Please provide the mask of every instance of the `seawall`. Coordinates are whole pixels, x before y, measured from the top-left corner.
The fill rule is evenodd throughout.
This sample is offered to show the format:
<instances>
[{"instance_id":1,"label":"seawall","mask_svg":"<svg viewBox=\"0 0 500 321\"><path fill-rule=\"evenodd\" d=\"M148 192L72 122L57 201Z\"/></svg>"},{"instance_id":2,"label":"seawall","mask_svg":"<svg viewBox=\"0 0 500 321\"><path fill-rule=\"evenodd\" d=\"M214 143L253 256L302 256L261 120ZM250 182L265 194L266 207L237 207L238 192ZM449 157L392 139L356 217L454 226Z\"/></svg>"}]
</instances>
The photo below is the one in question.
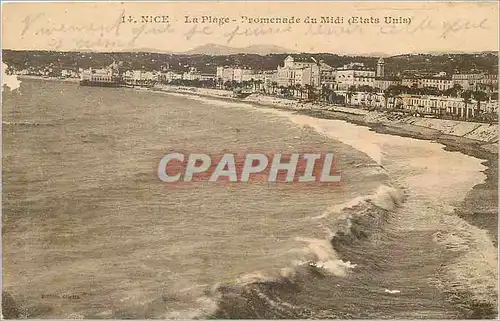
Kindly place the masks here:
<instances>
[{"instance_id":1,"label":"seawall","mask_svg":"<svg viewBox=\"0 0 500 321\"><path fill-rule=\"evenodd\" d=\"M496 124L490 124L439 119L410 116L402 116L391 114L346 107L327 105L317 105L309 103L302 104L298 102L291 100L260 95L251 95L244 100L267 105L272 105L276 107L287 107L299 110L310 110L315 109L349 114L355 116L359 116L359 120L367 123L394 124L406 124L423 127L436 130L444 134L458 136L483 142L493 144L498 144L498 128Z\"/></svg>"},{"instance_id":2,"label":"seawall","mask_svg":"<svg viewBox=\"0 0 500 321\"><path fill-rule=\"evenodd\" d=\"M278 97L259 94L253 94L244 99L234 99L231 91L216 89L163 85L159 85L154 90L226 99L232 99L236 101L247 102L280 109L291 110L323 118L332 118L344 120L355 123L367 125L371 127L383 126L387 132L395 131L400 135L404 133L413 136L421 136L425 139L432 139L444 135L450 137L459 137L474 144L475 141L484 151L493 154L498 154L498 124L491 124L440 119L398 115L391 113L364 110L362 109L338 106L321 103L317 104L300 102L296 100L286 99Z\"/></svg>"}]
</instances>

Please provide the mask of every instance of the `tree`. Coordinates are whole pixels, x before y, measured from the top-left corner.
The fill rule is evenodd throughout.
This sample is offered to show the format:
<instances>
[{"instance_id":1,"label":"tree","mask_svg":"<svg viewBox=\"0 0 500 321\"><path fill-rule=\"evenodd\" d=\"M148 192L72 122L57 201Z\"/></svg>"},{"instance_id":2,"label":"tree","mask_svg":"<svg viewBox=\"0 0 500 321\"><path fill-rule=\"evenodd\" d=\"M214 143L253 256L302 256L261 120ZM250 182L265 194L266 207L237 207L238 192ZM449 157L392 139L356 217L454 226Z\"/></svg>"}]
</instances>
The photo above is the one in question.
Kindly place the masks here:
<instances>
[{"instance_id":1,"label":"tree","mask_svg":"<svg viewBox=\"0 0 500 321\"><path fill-rule=\"evenodd\" d=\"M314 91L314 87L312 85L308 84L305 85L305 90L307 94L307 98L313 100L315 100Z\"/></svg>"},{"instance_id":2,"label":"tree","mask_svg":"<svg viewBox=\"0 0 500 321\"><path fill-rule=\"evenodd\" d=\"M359 93L360 92L363 92L372 93L376 91L375 88L368 85L363 85L358 88Z\"/></svg>"},{"instance_id":3,"label":"tree","mask_svg":"<svg viewBox=\"0 0 500 321\"><path fill-rule=\"evenodd\" d=\"M324 85L321 88L321 99L326 102L331 102L331 95L333 91L328 87Z\"/></svg>"},{"instance_id":4,"label":"tree","mask_svg":"<svg viewBox=\"0 0 500 321\"><path fill-rule=\"evenodd\" d=\"M217 86L222 89L224 83L222 78L220 76L217 80Z\"/></svg>"},{"instance_id":5,"label":"tree","mask_svg":"<svg viewBox=\"0 0 500 321\"><path fill-rule=\"evenodd\" d=\"M452 88L456 91L456 96L454 96L458 98L459 97L461 92L463 91L463 87L459 84L454 84Z\"/></svg>"},{"instance_id":6,"label":"tree","mask_svg":"<svg viewBox=\"0 0 500 321\"><path fill-rule=\"evenodd\" d=\"M351 103L352 97L356 92L356 87L353 85L352 85L348 87L346 94L346 102L345 100L346 105L350 105Z\"/></svg>"},{"instance_id":7,"label":"tree","mask_svg":"<svg viewBox=\"0 0 500 321\"><path fill-rule=\"evenodd\" d=\"M419 94L421 90L420 89L418 86L418 85L419 84L413 83L411 87L408 88L408 92L406 93L413 94Z\"/></svg>"},{"instance_id":8,"label":"tree","mask_svg":"<svg viewBox=\"0 0 500 321\"><path fill-rule=\"evenodd\" d=\"M248 81L247 85L248 84L251 89L252 87L252 91L256 90L255 89L255 80L256 79L252 78Z\"/></svg>"},{"instance_id":9,"label":"tree","mask_svg":"<svg viewBox=\"0 0 500 321\"><path fill-rule=\"evenodd\" d=\"M276 90L278 87L278 83L275 81L274 80L271 84L271 86L273 94L276 94Z\"/></svg>"},{"instance_id":10,"label":"tree","mask_svg":"<svg viewBox=\"0 0 500 321\"><path fill-rule=\"evenodd\" d=\"M468 114L468 105L471 101L472 95L472 91L468 90L462 92L461 97L463 99L465 107L465 109L461 116L466 118L467 119L469 115Z\"/></svg>"},{"instance_id":11,"label":"tree","mask_svg":"<svg viewBox=\"0 0 500 321\"><path fill-rule=\"evenodd\" d=\"M484 91L477 90L473 92L472 95L474 99L477 103L476 111L476 115L479 115L481 112L480 107L480 103L487 100L488 96Z\"/></svg>"},{"instance_id":12,"label":"tree","mask_svg":"<svg viewBox=\"0 0 500 321\"><path fill-rule=\"evenodd\" d=\"M303 93L301 84L295 84L293 88L294 88L294 96L296 96L295 92L298 92L300 95L300 99L304 98L303 97Z\"/></svg>"},{"instance_id":13,"label":"tree","mask_svg":"<svg viewBox=\"0 0 500 321\"><path fill-rule=\"evenodd\" d=\"M261 79L259 79L255 81L255 87L256 85L255 91L261 91L262 84L265 82Z\"/></svg>"},{"instance_id":14,"label":"tree","mask_svg":"<svg viewBox=\"0 0 500 321\"><path fill-rule=\"evenodd\" d=\"M280 85L279 88L279 94L283 96L285 95L285 89L287 88L282 85Z\"/></svg>"},{"instance_id":15,"label":"tree","mask_svg":"<svg viewBox=\"0 0 500 321\"><path fill-rule=\"evenodd\" d=\"M420 90L421 95L425 95L436 96L440 95L440 92L438 88L434 87L425 87L421 89Z\"/></svg>"},{"instance_id":16,"label":"tree","mask_svg":"<svg viewBox=\"0 0 500 321\"><path fill-rule=\"evenodd\" d=\"M453 87L443 91L443 95L449 97L458 97L459 95L459 91L455 88Z\"/></svg>"}]
</instances>

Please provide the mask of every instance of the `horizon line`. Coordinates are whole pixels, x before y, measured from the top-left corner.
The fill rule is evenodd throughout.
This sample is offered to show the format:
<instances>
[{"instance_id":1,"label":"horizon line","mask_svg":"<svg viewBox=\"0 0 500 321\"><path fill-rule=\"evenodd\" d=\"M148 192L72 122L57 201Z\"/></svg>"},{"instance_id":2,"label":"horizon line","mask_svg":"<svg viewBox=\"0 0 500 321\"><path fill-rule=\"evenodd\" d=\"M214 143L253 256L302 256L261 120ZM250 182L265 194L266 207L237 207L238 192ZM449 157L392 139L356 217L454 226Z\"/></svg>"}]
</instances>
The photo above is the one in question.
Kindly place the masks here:
<instances>
[{"instance_id":1,"label":"horizon line","mask_svg":"<svg viewBox=\"0 0 500 321\"><path fill-rule=\"evenodd\" d=\"M499 50L459 51L461 50L451 51L427 51L411 52L391 53L377 52L351 53L331 52L319 51L315 52L309 51L293 51L271 52L263 54L259 53L239 52L223 54L203 53L190 53L188 52L198 48L194 48L183 52L172 52L145 48L145 49L113 51L106 51L86 49L82 50L61 50L39 49L20 49L2 48L2 51L8 51L27 52L32 51L66 53L103 53L107 54L126 53L150 53L170 55L199 55L222 56L226 56L243 54L264 56L271 55L288 54L292 55L305 54L329 54L341 56L353 56L376 57L384 56L389 57L404 55L435 54L469 54L492 53L498 54ZM253 46L259 46L258 44L245 47L227 47L233 49L244 49Z\"/></svg>"}]
</instances>

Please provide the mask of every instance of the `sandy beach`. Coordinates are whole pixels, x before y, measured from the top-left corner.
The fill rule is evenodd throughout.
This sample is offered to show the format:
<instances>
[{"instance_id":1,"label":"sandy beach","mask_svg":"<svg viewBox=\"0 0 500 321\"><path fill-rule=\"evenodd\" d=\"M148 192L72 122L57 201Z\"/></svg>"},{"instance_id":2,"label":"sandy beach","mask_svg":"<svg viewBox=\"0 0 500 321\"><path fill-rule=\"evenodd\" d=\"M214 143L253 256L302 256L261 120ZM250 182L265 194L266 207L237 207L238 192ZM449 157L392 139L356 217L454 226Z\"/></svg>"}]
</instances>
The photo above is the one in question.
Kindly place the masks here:
<instances>
[{"instance_id":1,"label":"sandy beach","mask_svg":"<svg viewBox=\"0 0 500 321\"><path fill-rule=\"evenodd\" d=\"M500 320L499 291L499 94L498 3L408 3L401 0L378 4L323 2L277 3L155 3L29 4L10 3L3 7L2 96L2 286L0 319L67 320Z\"/></svg>"},{"instance_id":2,"label":"sandy beach","mask_svg":"<svg viewBox=\"0 0 500 321\"><path fill-rule=\"evenodd\" d=\"M223 90L163 85L154 89L169 92L250 103L267 108L274 108L311 116L322 119L333 119L342 120L356 125L365 126L378 133L383 133L405 137L434 141L445 145L447 150L460 152L464 154L485 160L483 164L488 167L485 171L487 178L484 183L474 186L473 190L468 194L461 208L457 210L459 216L475 226L488 231L494 243L498 248L498 204L497 200L498 190L498 127L494 124L484 124L465 122L392 115L387 113L370 112L366 110L330 105L319 105L292 100L258 94L254 94L244 99L233 98L231 91Z\"/></svg>"},{"instance_id":3,"label":"sandy beach","mask_svg":"<svg viewBox=\"0 0 500 321\"><path fill-rule=\"evenodd\" d=\"M44 299L35 304L14 286L3 297L16 316L18 303L25 316L65 315L74 309L90 317L147 318L156 315L180 316L186 308L197 307L196 314L219 318L287 317L355 318L393 315L400 317L494 318L496 314L496 273L498 166L496 125L453 122L388 114L338 106L323 106L255 94L243 99L232 98L232 91L166 86L148 89L78 87L74 84L55 80L48 82L29 80L22 87L41 95L36 103L46 109L26 108L26 112L48 114L55 118L51 123L28 120L41 118L18 113L16 108L27 104L9 103L11 113L4 117L6 128L17 129L20 142L10 141L11 146L23 145L22 129L26 127L46 134L21 151L31 155L34 147L46 148L54 140L52 155L87 166L85 172L93 178L87 190L73 185L74 177L57 181L75 188L62 187L69 195L55 191L46 204L76 204L53 212L42 207L35 209L44 215L32 237L49 238L60 236L51 232L54 226L64 227L83 240L89 226L96 223L93 236L96 257L85 258L89 271L59 280L59 284L41 282L42 294L54 292L53 288L89 287L88 275L98 278L93 295L53 310ZM285 210L264 190L264 197L252 197L250 212L262 213L261 228L254 232L256 221L250 221L248 240L229 242L237 248L221 249L212 260L240 268L231 275L216 275L225 268L216 268L212 274L200 273L215 265L205 255L195 232L186 236L183 228L167 225L188 215L195 224L190 230L197 230L207 216L216 236L221 233L216 226L228 224L223 230L230 230L238 220L227 220L220 207L240 204L216 198L217 210L207 208L204 215L197 214L205 205L204 199L214 199L217 193L202 190L204 197L169 194L169 198L180 199L197 210L181 208L183 215L163 220L165 213L180 211L173 201L168 201L169 212L159 205L165 196L149 181L150 161L144 161L145 152L154 160L170 141L172 148L192 148L201 138L203 146L222 140L220 148L262 147L266 141L335 150L343 158L345 175L351 179L343 193L311 195L302 192L288 193L295 205ZM278 218L274 221L280 229L279 235L294 234L292 248L276 248L277 253L295 254L306 243L307 257L318 263L312 267L301 263L290 270L287 264L298 260L283 260L273 252L264 261L259 250L276 244L269 217ZM336 196L346 198L335 203L350 216L349 232L332 234L337 229L331 210L311 211L311 206L333 203ZM128 219L127 228L137 232L135 236L112 229L123 240L113 247L106 224L113 224L114 211L108 211L118 201L123 205L119 220ZM134 184L132 188L120 176L118 187L108 166L116 166L116 157L122 150L135 151L121 166L124 173L133 168ZM128 298L131 289L147 303L143 306L116 299L112 308L90 305L113 292L117 298ZM131 272L142 271L141 262L146 262L153 273L134 278L135 284L116 290L114 286ZM82 211L84 223L75 226L66 213L69 209L78 218L80 206L86 206L88 198L93 196L100 206ZM193 237L193 246L182 245L191 255L182 252L166 255L164 245ZM72 92L71 99L60 107L73 112L60 121L60 109L55 108L62 92ZM11 247L9 266L29 266L21 252ZM28 247L44 260L51 256L56 262L60 254L53 245L50 251ZM272 258L278 258L271 270L277 271L286 266L287 276L253 272L267 267ZM104 259L128 267L121 270L99 268L93 262ZM193 284L199 284L192 293L169 302L165 311L165 298L191 288ZM154 215L154 233L143 233L144 215ZM157 285L165 280L166 267L177 275L165 289L158 290ZM11 179L11 190L24 193L26 182ZM385 184L401 182L408 199ZM47 157L45 168L60 172L59 163ZM26 228L17 216L10 216L9 224L19 229ZM238 207L226 209L241 218L249 214ZM86 102L93 114L83 113L75 102ZM238 253L240 244L246 248L239 258L227 259L228 253ZM24 235L14 229L9 235L11 244ZM250 249L256 249L255 261L247 272ZM352 277L339 276L339 271L353 268ZM297 222L293 224L291 208L305 206L295 214ZM256 136L239 135L247 125ZM9 169L23 162L10 158ZM58 133L57 125L66 133L61 143ZM53 91L46 95L36 89L41 86ZM223 237L214 247L219 248L228 243ZM277 305L275 297L294 304ZM221 213L219 225L213 222L216 213ZM148 260L128 259L130 253ZM101 185L107 186L107 197L103 198ZM207 278L187 282L198 274ZM269 314L255 314L255 306ZM124 111L124 98L132 107ZM386 307L381 306L388 300L397 300ZM214 292L203 292L207 283ZM203 237L203 243L219 238ZM151 214L143 209L152 203ZM48 234L39 233L41 223ZM164 119L177 119L165 126ZM253 281L240 281L241 274ZM265 210L254 211L260 203ZM226 197L227 191L221 190L220 197ZM124 239L131 242L124 250ZM83 148L82 156L73 156ZM287 194L275 194L279 200ZM324 228L332 228L326 237ZM171 262L185 262L186 266ZM221 280L227 281L214 287Z\"/></svg>"},{"instance_id":4,"label":"sandy beach","mask_svg":"<svg viewBox=\"0 0 500 321\"><path fill-rule=\"evenodd\" d=\"M231 92L207 89L170 87L161 89L165 91L247 103L264 108L272 108L288 112L292 111L298 115L305 115L320 119L342 120L349 123L365 127L377 133L406 137L435 142L444 145L447 151L457 152L483 160L485 179L482 183L476 184L466 195L463 201L453 210L458 216L474 227L469 233L486 233L489 237L481 237L477 244L477 254L481 256L483 246L488 247L498 248L498 130L495 124L485 124L403 116L386 113L370 112L365 110L335 106L322 106L274 97L255 94L243 99L231 98ZM457 288L450 293L451 300L459 305L465 302L470 302L468 309L470 318L493 318L498 314L490 304L475 298L474 291L464 290L461 284L450 285ZM482 286L490 287L489 265L496 266L497 258L489 257L483 262L488 262L475 272L479 278L474 282L475 277L470 276L471 283L480 282ZM472 257L468 257L458 266L470 264L477 259ZM345 260L351 259L350 254L346 253L340 257ZM457 277L465 284L469 283L463 275ZM483 279L479 275L483 275L487 279ZM494 244L488 245L489 241Z\"/></svg>"},{"instance_id":5,"label":"sandy beach","mask_svg":"<svg viewBox=\"0 0 500 321\"><path fill-rule=\"evenodd\" d=\"M37 76L29 75L17 75L17 77L19 80L28 79L40 80L51 81L55 81L73 83L78 83L80 80L80 78L69 78L49 77Z\"/></svg>"}]
</instances>

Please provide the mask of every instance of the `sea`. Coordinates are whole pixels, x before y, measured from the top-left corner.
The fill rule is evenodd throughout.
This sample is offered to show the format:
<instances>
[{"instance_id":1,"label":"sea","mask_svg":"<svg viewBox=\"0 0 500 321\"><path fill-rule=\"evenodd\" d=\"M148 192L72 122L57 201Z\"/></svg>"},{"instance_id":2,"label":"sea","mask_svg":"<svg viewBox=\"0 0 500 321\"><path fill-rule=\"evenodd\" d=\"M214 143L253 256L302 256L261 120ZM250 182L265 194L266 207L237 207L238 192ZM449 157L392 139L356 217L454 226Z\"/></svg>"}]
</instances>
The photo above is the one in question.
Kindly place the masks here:
<instances>
[{"instance_id":1,"label":"sea","mask_svg":"<svg viewBox=\"0 0 500 321\"><path fill-rule=\"evenodd\" d=\"M3 290L11 294L23 318L160 319L171 318L214 319L235 318L239 319L422 318L495 318L497 311L498 252L487 232L465 222L456 213L470 189L485 180L483 160L447 150L440 143L377 133L368 128L337 120L325 120L241 102L127 88L82 87L75 83L24 78L19 89L3 92L2 130L3 138L2 196ZM156 173L159 160L172 150L197 153L302 152L332 152L343 179L338 185L303 186L297 183L219 183L200 182L176 187L159 180Z\"/></svg>"}]
</instances>

